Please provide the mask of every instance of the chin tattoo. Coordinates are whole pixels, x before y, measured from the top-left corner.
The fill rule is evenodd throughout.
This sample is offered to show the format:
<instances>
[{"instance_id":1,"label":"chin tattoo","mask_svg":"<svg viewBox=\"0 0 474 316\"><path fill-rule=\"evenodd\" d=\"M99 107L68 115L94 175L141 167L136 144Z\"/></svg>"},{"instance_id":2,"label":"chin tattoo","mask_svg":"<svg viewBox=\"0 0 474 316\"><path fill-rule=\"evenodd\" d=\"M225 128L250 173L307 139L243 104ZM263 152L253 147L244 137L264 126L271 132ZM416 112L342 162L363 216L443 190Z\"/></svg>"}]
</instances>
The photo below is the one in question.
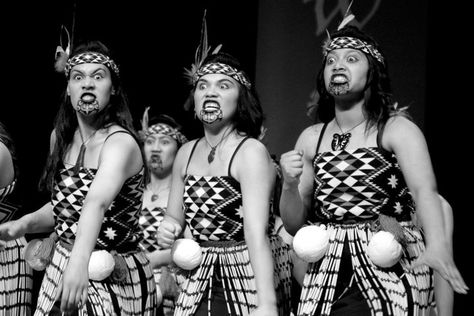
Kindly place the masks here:
<instances>
[{"instance_id":1,"label":"chin tattoo","mask_svg":"<svg viewBox=\"0 0 474 316\"><path fill-rule=\"evenodd\" d=\"M218 110L213 111L209 111L201 110L200 113L201 117L203 122L207 124L211 124L217 121L218 121L222 120L223 116L223 114L221 110L220 109Z\"/></svg>"},{"instance_id":2,"label":"chin tattoo","mask_svg":"<svg viewBox=\"0 0 474 316\"><path fill-rule=\"evenodd\" d=\"M91 103L87 103L82 101L79 101L76 107L75 106L76 111L84 115L88 116L93 114L97 112L99 112L99 103L96 101L95 101Z\"/></svg>"},{"instance_id":3,"label":"chin tattoo","mask_svg":"<svg viewBox=\"0 0 474 316\"><path fill-rule=\"evenodd\" d=\"M328 88L328 92L334 95L342 95L348 93L349 89L349 85L348 83L340 84L335 84L331 83Z\"/></svg>"}]
</instances>

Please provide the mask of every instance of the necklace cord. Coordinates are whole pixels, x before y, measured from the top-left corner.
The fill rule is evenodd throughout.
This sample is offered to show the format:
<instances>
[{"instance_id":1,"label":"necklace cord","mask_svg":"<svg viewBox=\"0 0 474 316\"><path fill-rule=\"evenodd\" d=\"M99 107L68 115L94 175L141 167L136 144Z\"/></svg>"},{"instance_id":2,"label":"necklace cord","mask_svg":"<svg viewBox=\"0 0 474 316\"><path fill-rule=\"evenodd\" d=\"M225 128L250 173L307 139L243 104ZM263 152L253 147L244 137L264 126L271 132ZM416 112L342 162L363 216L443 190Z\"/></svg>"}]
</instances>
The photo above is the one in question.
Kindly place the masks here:
<instances>
[{"instance_id":1,"label":"necklace cord","mask_svg":"<svg viewBox=\"0 0 474 316\"><path fill-rule=\"evenodd\" d=\"M217 144L214 146L211 145L205 136L204 137L204 138L206 142L211 148L211 149L208 155L208 162L209 164L213 162L215 155L216 150L218 146L222 143L224 139L232 133L233 129L228 133L226 132L233 126L231 125L224 131L223 135Z\"/></svg>"},{"instance_id":2,"label":"necklace cord","mask_svg":"<svg viewBox=\"0 0 474 316\"><path fill-rule=\"evenodd\" d=\"M80 147L79 153L74 167L74 171L77 173L82 166L83 168L84 162L84 158L86 150L86 146L90 140L91 140L98 130L99 129L95 130L84 142L83 136L80 130L81 129L78 129L80 137L81 137L82 143Z\"/></svg>"},{"instance_id":3,"label":"necklace cord","mask_svg":"<svg viewBox=\"0 0 474 316\"><path fill-rule=\"evenodd\" d=\"M334 119L336 123L342 134L346 134L354 129L366 121L365 117L361 122L360 122L351 128L344 132L341 127L336 117L334 117Z\"/></svg>"}]
</instances>

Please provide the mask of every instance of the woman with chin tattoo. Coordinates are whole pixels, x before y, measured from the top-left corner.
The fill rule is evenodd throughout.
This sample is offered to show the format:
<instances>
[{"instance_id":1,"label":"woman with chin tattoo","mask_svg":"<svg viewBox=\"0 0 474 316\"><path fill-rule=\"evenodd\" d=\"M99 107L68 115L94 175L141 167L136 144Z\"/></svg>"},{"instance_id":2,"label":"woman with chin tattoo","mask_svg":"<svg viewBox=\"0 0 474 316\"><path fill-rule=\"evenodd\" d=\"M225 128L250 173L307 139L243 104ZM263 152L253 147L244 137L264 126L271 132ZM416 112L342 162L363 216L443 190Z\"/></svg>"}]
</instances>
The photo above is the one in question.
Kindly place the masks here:
<instances>
[{"instance_id":1,"label":"woman with chin tattoo","mask_svg":"<svg viewBox=\"0 0 474 316\"><path fill-rule=\"evenodd\" d=\"M232 55L216 51L196 63L188 74L192 88L187 104L192 106L196 116L203 124L204 136L184 144L179 150L173 168L171 189L167 213L158 230L158 241L161 246L170 249L186 223L190 229L193 237L201 245L203 256L200 265L187 274L176 304L175 315L289 315L290 302L289 298L291 269L288 247L274 230L274 217L271 213L271 199L276 177L276 171L266 147L258 139L262 129L263 116L262 109L253 85L237 60ZM207 53L206 46L201 48Z\"/></svg>"},{"instance_id":2,"label":"woman with chin tattoo","mask_svg":"<svg viewBox=\"0 0 474 316\"><path fill-rule=\"evenodd\" d=\"M283 154L280 160L283 177L280 211L286 230L294 235L310 220L315 225L323 224L329 240L324 256L318 261L310 263L304 277L297 315L427 315L434 304L433 285L433 270L440 274L450 285L457 293L466 293L468 289L453 260L450 244L449 205L442 206L446 202L439 198L427 145L422 133L409 117L405 109L398 108L391 91L386 58L373 38L348 23L355 17L349 13L323 46L323 64L317 79L318 98L315 116L320 122L305 129L299 137L293 150ZM438 315L450 315L452 305L441 303L438 307ZM375 247L375 236L392 236ZM414 212L422 227L416 226L412 219ZM395 251L384 253L388 248Z\"/></svg>"},{"instance_id":3,"label":"woman with chin tattoo","mask_svg":"<svg viewBox=\"0 0 474 316\"><path fill-rule=\"evenodd\" d=\"M159 308L159 315L169 316L173 315L176 297L179 291L179 281L183 278L174 273L171 267L171 249L162 249L158 244L156 236L158 228L166 213L171 183L171 176L173 164L178 150L187 140L186 136L181 132L181 126L171 117L163 114L156 117L149 117L149 107L144 112L142 120L142 128L139 133L142 141L146 167L145 188L143 194L142 210L139 221L144 237L140 244L146 253L154 272L157 289L158 304L162 303Z\"/></svg>"},{"instance_id":4,"label":"woman with chin tattoo","mask_svg":"<svg viewBox=\"0 0 474 316\"><path fill-rule=\"evenodd\" d=\"M110 55L108 48L100 42L92 41L77 46L70 56L63 54L65 67L58 67L64 72L67 82L64 97L55 121L55 127L51 134L51 148L41 185L51 192L52 199L37 211L0 226L1 237L17 238L27 233L55 231L48 240L44 240L42 250L49 244L53 246L52 258L43 258L46 262L46 269L40 290L35 315L48 315L57 313L86 315L156 315L156 288L151 267L145 253L139 247L141 236L138 219L141 205L144 164L138 137L134 134L127 99L120 83L119 68Z\"/></svg>"}]
</instances>

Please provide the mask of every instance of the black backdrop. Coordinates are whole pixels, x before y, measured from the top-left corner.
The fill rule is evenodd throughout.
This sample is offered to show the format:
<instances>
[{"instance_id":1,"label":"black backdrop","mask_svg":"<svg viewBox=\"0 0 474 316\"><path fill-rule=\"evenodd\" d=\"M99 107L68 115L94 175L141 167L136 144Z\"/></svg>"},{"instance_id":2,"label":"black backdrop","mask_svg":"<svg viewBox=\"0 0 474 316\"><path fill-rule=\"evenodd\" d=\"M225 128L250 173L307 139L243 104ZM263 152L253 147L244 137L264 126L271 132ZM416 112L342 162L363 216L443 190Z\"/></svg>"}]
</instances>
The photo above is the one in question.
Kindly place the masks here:
<instances>
[{"instance_id":1,"label":"black backdrop","mask_svg":"<svg viewBox=\"0 0 474 316\"><path fill-rule=\"evenodd\" d=\"M182 72L194 61L194 53L199 41L202 16L206 7L207 13L209 44L213 47L223 43L223 50L231 52L242 61L250 75L254 76L255 62L257 2L243 1L230 10L220 1L173 1L167 2L135 1L130 2L69 0L26 4L18 2L13 4L9 11L4 11L4 15L9 15L12 21L2 21L1 30L4 79L0 120L6 124L17 145L20 168L20 179L16 194L27 212L44 203L45 196L39 196L36 187L44 165L49 145L49 137L66 82L63 75L54 71L54 54L59 41L61 24L72 30L74 13L74 43L86 39L99 39L111 48L120 69L124 86L129 96L132 114L137 128L145 106L152 106L151 114L165 113L173 116L179 120L188 136L195 137L202 134L200 126L189 112L184 111L183 106L189 90Z\"/></svg>"},{"instance_id":2,"label":"black backdrop","mask_svg":"<svg viewBox=\"0 0 474 316\"><path fill-rule=\"evenodd\" d=\"M24 206L24 212L32 211L47 201L48 196L37 191L36 187L46 158L53 121L65 83L64 78L53 71L54 53L58 44L61 23L71 29L73 9L76 13L75 39L100 39L110 46L116 54L132 106L131 110L137 125L145 106L152 106L153 112L170 114L179 118L189 136L198 136L202 132L189 113L185 113L182 107L188 91L182 72L192 61L198 40L203 9L207 8L210 45L223 43L224 49L234 53L248 68L251 77L255 76L258 1L182 1L156 2L136 1L124 3L117 1L77 1L11 2L7 11L2 9L1 30L2 82L0 120L6 124L17 145L20 168L19 184L13 197ZM472 135L469 125L470 97L472 71L471 58L465 51L464 42L454 40L454 36L467 35L462 16L463 8L450 6L442 2L429 2L426 106L424 119L426 135L432 156L440 191L453 205L455 218L455 260L468 284L472 286L472 269L469 269L470 213L468 198L472 184L461 184L462 179L468 183L471 178L469 171L470 156L465 150L470 147ZM463 315L469 310L472 294L456 296L455 315Z\"/></svg>"},{"instance_id":3,"label":"black backdrop","mask_svg":"<svg viewBox=\"0 0 474 316\"><path fill-rule=\"evenodd\" d=\"M466 46L473 28L468 25L472 17L467 16L471 12L460 5L429 1L428 36L427 99L425 125L425 131L437 178L439 191L452 204L454 215L454 255L456 263L464 278L471 290L467 295L455 295L455 302L454 315L473 315L473 305L474 297L472 293L474 284L473 268L470 262L473 238L472 211L472 184L473 174L471 165L473 161L471 151L473 134L472 129L472 83L471 76L474 70L473 63L469 61L473 51Z\"/></svg>"}]
</instances>

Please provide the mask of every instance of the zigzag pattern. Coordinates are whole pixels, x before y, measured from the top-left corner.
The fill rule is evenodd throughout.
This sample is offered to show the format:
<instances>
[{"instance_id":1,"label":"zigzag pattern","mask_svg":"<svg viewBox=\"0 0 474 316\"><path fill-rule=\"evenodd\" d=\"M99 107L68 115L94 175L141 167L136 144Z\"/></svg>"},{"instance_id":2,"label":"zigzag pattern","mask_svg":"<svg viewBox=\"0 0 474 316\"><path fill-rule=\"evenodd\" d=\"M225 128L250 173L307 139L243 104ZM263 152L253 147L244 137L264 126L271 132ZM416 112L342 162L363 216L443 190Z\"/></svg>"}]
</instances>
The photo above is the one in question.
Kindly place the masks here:
<instances>
[{"instance_id":1,"label":"zigzag pattern","mask_svg":"<svg viewBox=\"0 0 474 316\"><path fill-rule=\"evenodd\" d=\"M126 180L119 193L105 214L97 242L97 247L100 249L116 248L131 243L136 243L141 236L138 227L138 219L141 203L142 194L143 168L138 174ZM77 173L71 168L62 168L56 178L52 201L53 210L57 219L56 232L61 239L66 240L72 244L75 239L75 237L84 199L88 192L97 170L89 168L81 168Z\"/></svg>"},{"instance_id":2,"label":"zigzag pattern","mask_svg":"<svg viewBox=\"0 0 474 316\"><path fill-rule=\"evenodd\" d=\"M193 234L199 240L204 241L213 240L211 241L228 240L240 241L244 239L243 232L243 218L241 213L242 199L240 191L240 184L233 178L229 176L214 177L210 176L198 176L188 175L185 180L184 205L186 212L186 220Z\"/></svg>"}]
</instances>

